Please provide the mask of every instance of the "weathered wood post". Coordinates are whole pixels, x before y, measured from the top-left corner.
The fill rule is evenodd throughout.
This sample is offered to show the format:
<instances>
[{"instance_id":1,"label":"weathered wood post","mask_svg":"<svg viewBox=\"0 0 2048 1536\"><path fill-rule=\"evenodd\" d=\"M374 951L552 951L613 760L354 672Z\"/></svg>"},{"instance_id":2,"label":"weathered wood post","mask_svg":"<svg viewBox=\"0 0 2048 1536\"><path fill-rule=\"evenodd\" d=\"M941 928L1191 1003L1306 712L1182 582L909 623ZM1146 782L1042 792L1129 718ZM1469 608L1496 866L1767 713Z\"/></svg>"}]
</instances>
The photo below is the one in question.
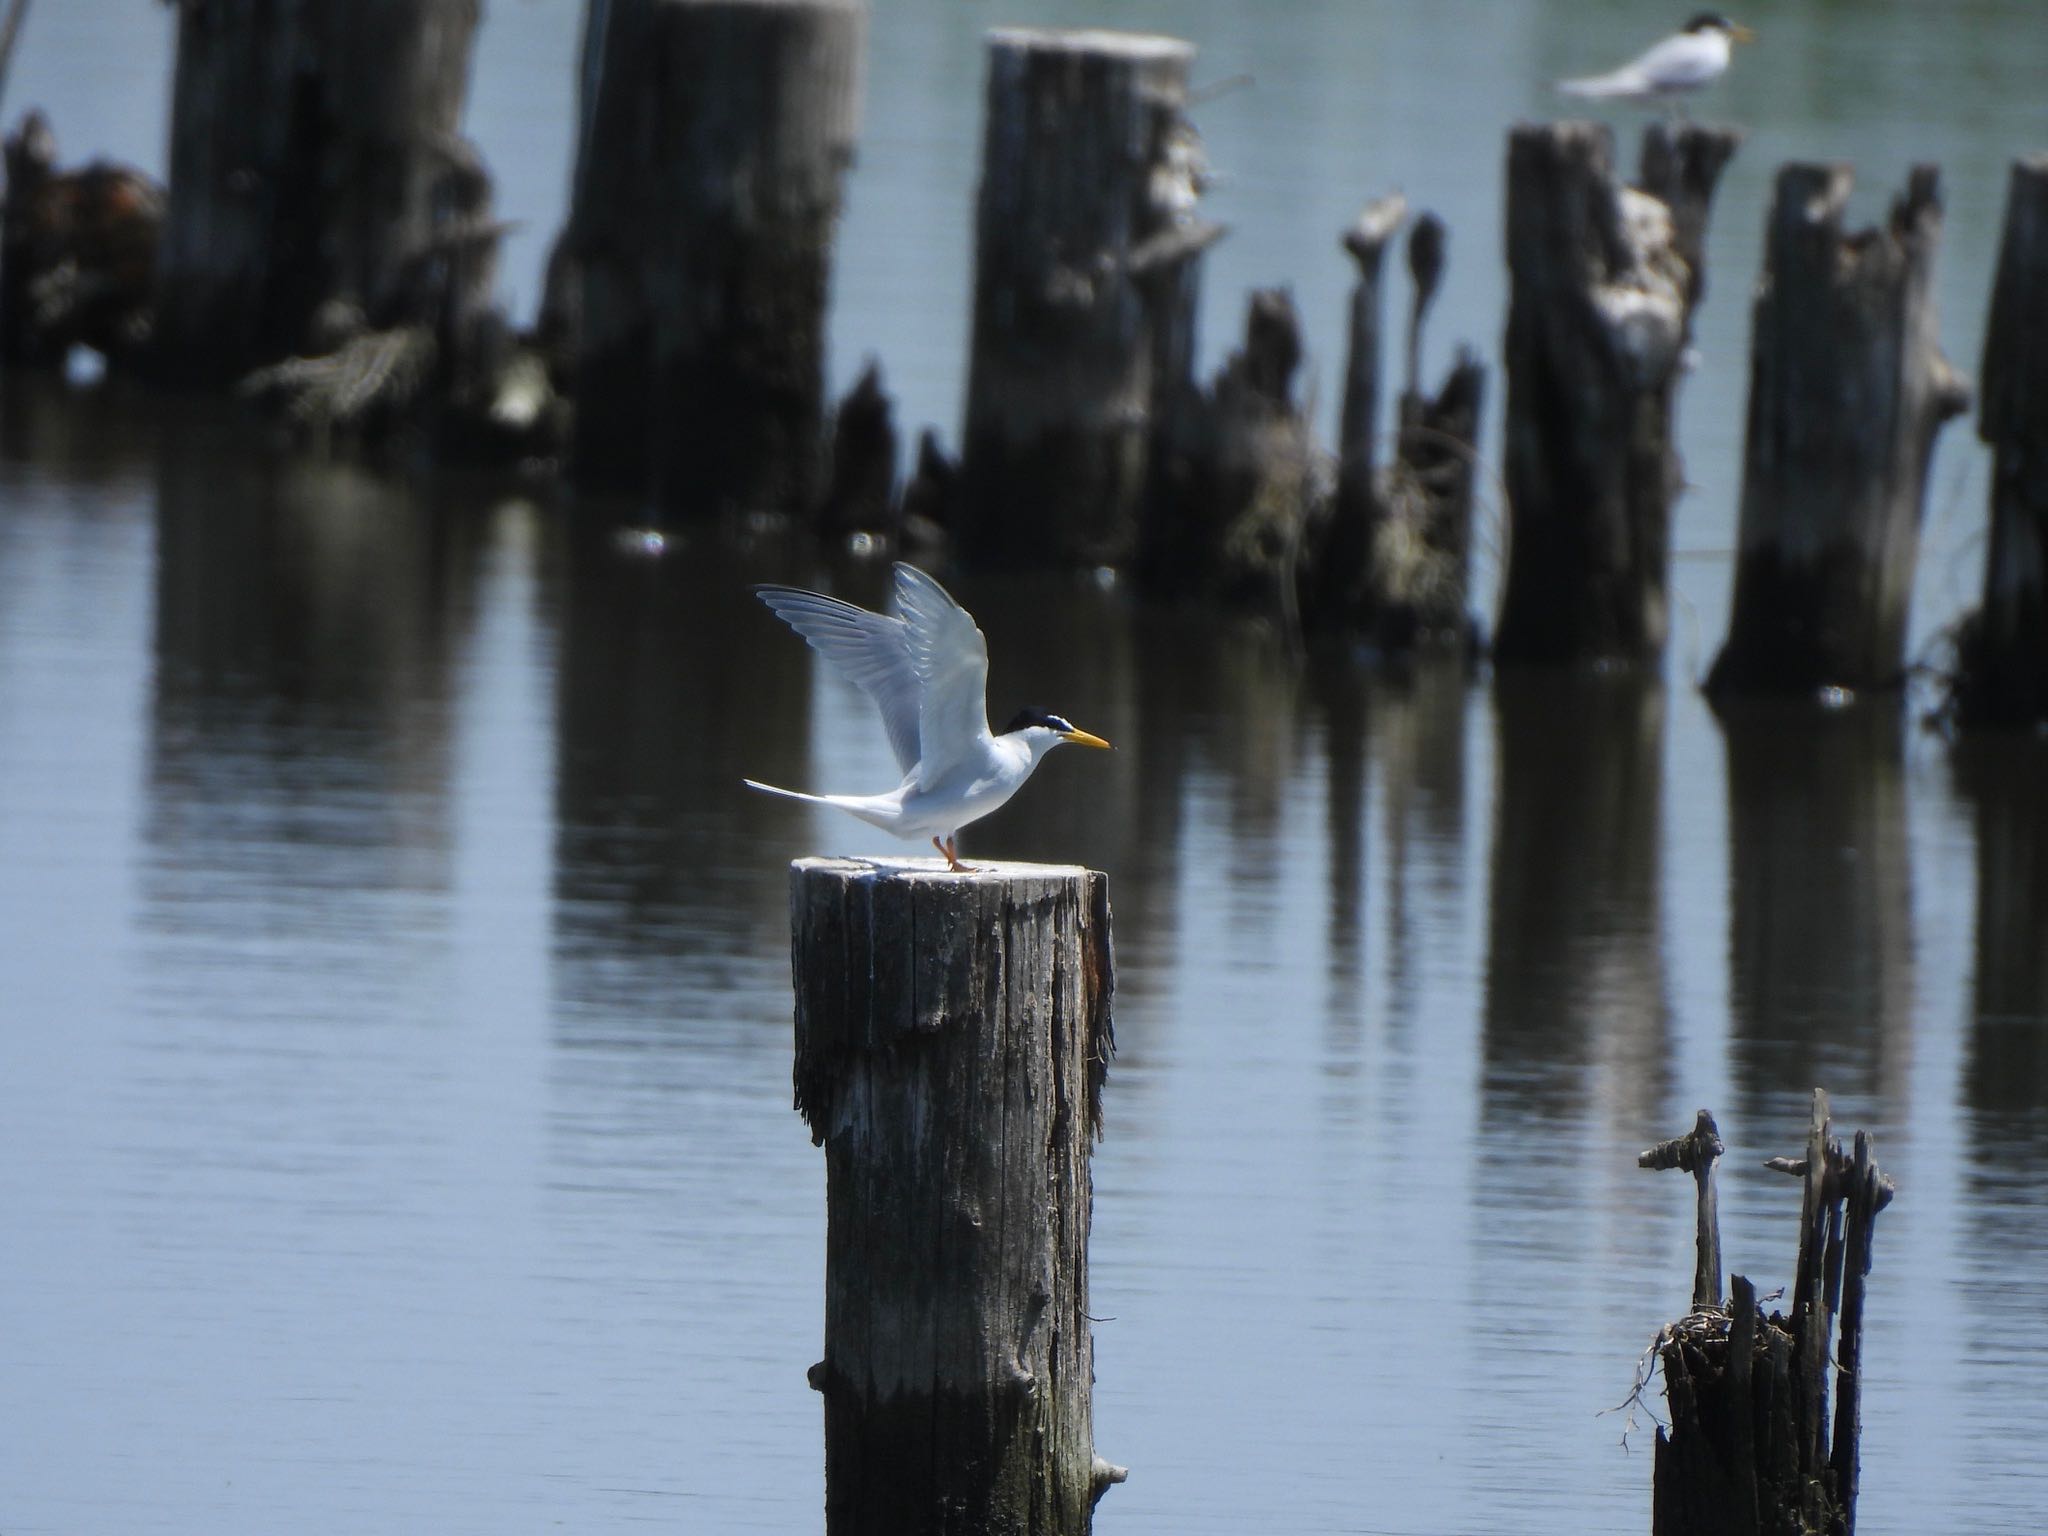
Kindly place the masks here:
<instances>
[{"instance_id":1,"label":"weathered wood post","mask_svg":"<svg viewBox=\"0 0 2048 1536\"><path fill-rule=\"evenodd\" d=\"M854 153L866 19L864 0L602 0L587 28L585 78L597 73L559 262L573 273L557 283L580 291L572 322L577 419L573 475L584 488L650 498L657 515L695 519L737 510L807 511L817 495L824 451L826 302L843 175Z\"/></svg>"},{"instance_id":2,"label":"weathered wood post","mask_svg":"<svg viewBox=\"0 0 2048 1536\"><path fill-rule=\"evenodd\" d=\"M480 0L212 0L180 7L170 133L168 202L158 257L159 296L152 369L174 381L217 386L294 353L327 352L353 332L401 321L464 325L487 306L497 228L489 220L489 176L459 131Z\"/></svg>"},{"instance_id":3,"label":"weathered wood post","mask_svg":"<svg viewBox=\"0 0 2048 1536\"><path fill-rule=\"evenodd\" d=\"M1110 919L1105 876L1079 867L1010 864L951 875L933 861L809 859L791 866L796 1106L828 1158L825 1353L810 1378L825 1400L827 1536L1081 1535L1091 1528L1093 1503L1124 1472L1094 1455L1087 1258L1092 1198L1090 1144L1101 1130L1101 1089L1112 1048Z\"/></svg>"},{"instance_id":4,"label":"weathered wood post","mask_svg":"<svg viewBox=\"0 0 2048 1536\"><path fill-rule=\"evenodd\" d=\"M1510 135L1507 206L1511 301L1506 343L1508 386L1505 463L1512 539L1495 657L1503 663L1654 662L1668 636L1668 526L1683 479L1673 442L1672 408L1697 292L1697 233L1689 261L1685 231L1693 227L1657 194L1621 186L1612 170L1612 135L1600 124L1569 122L1516 127ZM1677 157L1702 170L1696 207L1703 222L1707 190L1735 142L1730 130L1680 127Z\"/></svg>"},{"instance_id":5,"label":"weathered wood post","mask_svg":"<svg viewBox=\"0 0 2048 1536\"><path fill-rule=\"evenodd\" d=\"M1151 412L1172 396L1174 382L1158 378L1160 328L1184 323L1176 284L1147 281L1150 274L1186 266L1217 232L1192 216L1200 185L1198 144L1184 114L1193 45L1179 39L1104 31L998 29L989 34L986 122L976 228L976 276L963 456L962 553L981 565L1086 565L1122 562L1135 551L1144 504Z\"/></svg>"},{"instance_id":6,"label":"weathered wood post","mask_svg":"<svg viewBox=\"0 0 2048 1536\"><path fill-rule=\"evenodd\" d=\"M1985 338L1978 432L1993 451L1989 539L1982 606L1965 624L1959 641L1954 706L1964 725L2022 725L2048 722L2048 225L2048 152L2021 158L2012 165L2002 244Z\"/></svg>"},{"instance_id":7,"label":"weathered wood post","mask_svg":"<svg viewBox=\"0 0 2048 1536\"><path fill-rule=\"evenodd\" d=\"M1700 1302L1702 1275L1696 1271L1694 1311L1665 1329L1657 1341L1672 1423L1657 1432L1652 1527L1656 1536L1773 1536L1784 1531L1854 1536L1857 1491L1862 1312L1876 1219L1896 1190L1874 1161L1868 1133L1857 1132L1853 1159L1830 1134L1828 1095L1815 1089L1805 1156L1772 1158L1765 1165L1803 1179L1800 1239L1790 1315L1762 1316L1753 1282L1733 1275L1730 1302ZM1694 1135L1649 1150L1638 1159L1646 1167L1685 1166L1686 1149L1713 1121L1701 1110ZM1709 1183L1702 1179L1700 1271L1705 1268ZM1835 1364L1835 1413L1830 1437L1827 1371Z\"/></svg>"},{"instance_id":8,"label":"weathered wood post","mask_svg":"<svg viewBox=\"0 0 2048 1536\"><path fill-rule=\"evenodd\" d=\"M1939 428L1968 404L1969 387L1939 351L1931 277L1942 221L1936 169L1918 166L1883 229L1849 232L1842 221L1854 175L1846 165L1794 164L1779 172L1755 307L1737 569L1729 636L1706 682L1710 695L1898 687L1902 683L1907 617L1928 468Z\"/></svg>"}]
</instances>

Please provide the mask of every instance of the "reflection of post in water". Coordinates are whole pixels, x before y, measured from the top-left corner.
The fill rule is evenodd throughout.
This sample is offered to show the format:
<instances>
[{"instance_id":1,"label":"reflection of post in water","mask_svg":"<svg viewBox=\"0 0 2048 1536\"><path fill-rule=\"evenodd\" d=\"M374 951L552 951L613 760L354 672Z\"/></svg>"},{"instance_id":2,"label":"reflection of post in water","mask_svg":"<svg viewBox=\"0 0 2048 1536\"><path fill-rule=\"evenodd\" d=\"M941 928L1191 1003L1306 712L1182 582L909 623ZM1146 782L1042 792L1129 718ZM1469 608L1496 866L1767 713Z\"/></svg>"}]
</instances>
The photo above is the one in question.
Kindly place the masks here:
<instances>
[{"instance_id":1,"label":"reflection of post in water","mask_svg":"<svg viewBox=\"0 0 2048 1536\"><path fill-rule=\"evenodd\" d=\"M808 787L814 774L807 758L811 656L751 595L754 581L789 578L789 570L723 554L711 540L656 560L586 525L567 540L558 676L556 913L558 964L632 958L690 967L740 948L771 955L783 944L787 902L775 872L800 826L790 806L746 791L742 776Z\"/></svg>"},{"instance_id":2,"label":"reflection of post in water","mask_svg":"<svg viewBox=\"0 0 2048 1536\"><path fill-rule=\"evenodd\" d=\"M320 849L323 864L274 872L282 884L307 879L330 901L338 890L363 891L444 879L450 858L450 665L475 602L480 520L457 508L427 505L410 487L347 464L276 458L249 448L245 423L213 406L185 404L161 436L157 507L156 659L150 839L220 858L255 840ZM163 866L189 873L194 861L182 854ZM331 862L344 861L347 879L338 882Z\"/></svg>"},{"instance_id":3,"label":"reflection of post in water","mask_svg":"<svg viewBox=\"0 0 2048 1536\"><path fill-rule=\"evenodd\" d=\"M1902 766L1901 709L1884 701L1832 712L1761 700L1720 711L1726 746L1730 842L1730 992L1736 1085L1747 1115L1783 1091L1826 1078L1856 1098L1901 1086L1909 1062L1912 979L1910 876Z\"/></svg>"},{"instance_id":4,"label":"reflection of post in water","mask_svg":"<svg viewBox=\"0 0 2048 1536\"><path fill-rule=\"evenodd\" d=\"M1952 763L1958 787L1975 808L1978 871L1975 974L1967 1073L1968 1103L1988 1134L2004 1138L2033 1127L2037 1154L2048 1154L2048 759L2048 744L2027 736L1985 736L1959 744Z\"/></svg>"},{"instance_id":5,"label":"reflection of post in water","mask_svg":"<svg viewBox=\"0 0 2048 1536\"><path fill-rule=\"evenodd\" d=\"M1497 744L1496 824L1492 859L1485 1037L1487 1094L1566 1109L1591 1089L1580 1077L1590 1068L1615 1076L1628 1104L1659 1103L1666 1088L1668 1007L1663 959L1659 883L1664 695L1659 684L1633 675L1521 670L1495 688Z\"/></svg>"}]
</instances>

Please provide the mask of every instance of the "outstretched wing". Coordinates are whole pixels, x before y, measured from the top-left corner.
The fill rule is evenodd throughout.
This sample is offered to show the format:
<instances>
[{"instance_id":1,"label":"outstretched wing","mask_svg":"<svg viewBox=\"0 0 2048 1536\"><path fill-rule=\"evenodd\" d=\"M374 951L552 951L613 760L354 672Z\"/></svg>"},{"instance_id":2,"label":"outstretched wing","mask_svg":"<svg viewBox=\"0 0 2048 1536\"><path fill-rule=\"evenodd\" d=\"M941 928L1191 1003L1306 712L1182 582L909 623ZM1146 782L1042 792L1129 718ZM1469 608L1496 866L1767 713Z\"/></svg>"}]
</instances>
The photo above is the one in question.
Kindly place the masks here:
<instances>
[{"instance_id":1,"label":"outstretched wing","mask_svg":"<svg viewBox=\"0 0 2048 1536\"><path fill-rule=\"evenodd\" d=\"M986 694L988 657L985 639L972 618L935 580L911 565L896 564L895 605L907 638L909 658L919 685L918 737L923 749L917 765L920 787L930 787L987 737Z\"/></svg>"},{"instance_id":2,"label":"outstretched wing","mask_svg":"<svg viewBox=\"0 0 2048 1536\"><path fill-rule=\"evenodd\" d=\"M920 711L924 683L913 653L911 628L902 618L876 613L819 593L784 586L764 585L755 588L756 596L871 699L881 715L899 770L907 775L921 758Z\"/></svg>"}]
</instances>

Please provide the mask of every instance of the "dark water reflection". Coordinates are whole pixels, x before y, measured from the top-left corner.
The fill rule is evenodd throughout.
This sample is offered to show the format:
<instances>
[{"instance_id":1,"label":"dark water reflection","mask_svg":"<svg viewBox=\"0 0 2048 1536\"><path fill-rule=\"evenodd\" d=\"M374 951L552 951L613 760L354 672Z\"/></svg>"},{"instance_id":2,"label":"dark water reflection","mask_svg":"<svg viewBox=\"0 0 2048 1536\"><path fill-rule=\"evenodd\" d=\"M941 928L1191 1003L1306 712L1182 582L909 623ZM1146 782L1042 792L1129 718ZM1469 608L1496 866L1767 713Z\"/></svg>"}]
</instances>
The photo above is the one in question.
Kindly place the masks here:
<instances>
[{"instance_id":1,"label":"dark water reflection","mask_svg":"<svg viewBox=\"0 0 2048 1536\"><path fill-rule=\"evenodd\" d=\"M0 405L0 1311L19 1325L0 1384L0 1523L25 1530L477 1530L658 1520L686 1530L816 1530L821 1422L802 1373L818 1352L821 1163L790 1108L785 859L805 851L902 851L871 829L744 793L741 775L831 789L886 783L887 749L866 708L747 596L754 580L803 580L874 600L879 564L821 562L772 538L702 538L648 559L584 514L501 487L401 479L263 454L244 424L188 407L10 389ZM1900 1180L1871 1290L1865 1530L2030 1529L2048 1493L2029 1446L2048 1429L2048 1198L2048 836L2042 743L1944 748L1892 710L1711 714L1694 694L1604 678L1378 674L1292 655L1275 636L1087 581L959 581L994 650L993 709L1047 703L1118 743L1117 754L1064 753L967 843L984 854L1086 860L1109 870L1117 917L1119 1046L1097 1172L1098 1441L1135 1473L1102 1507L1102 1531L1646 1529L1648 1426L1606 1414L1690 1281L1687 1191L1636 1171L1633 1153L1713 1104L1733 1145L1725 1205L1728 1260L1768 1289L1787 1278L1796 1194L1756 1166L1798 1140L1806 1090L1823 1081Z\"/></svg>"}]
</instances>

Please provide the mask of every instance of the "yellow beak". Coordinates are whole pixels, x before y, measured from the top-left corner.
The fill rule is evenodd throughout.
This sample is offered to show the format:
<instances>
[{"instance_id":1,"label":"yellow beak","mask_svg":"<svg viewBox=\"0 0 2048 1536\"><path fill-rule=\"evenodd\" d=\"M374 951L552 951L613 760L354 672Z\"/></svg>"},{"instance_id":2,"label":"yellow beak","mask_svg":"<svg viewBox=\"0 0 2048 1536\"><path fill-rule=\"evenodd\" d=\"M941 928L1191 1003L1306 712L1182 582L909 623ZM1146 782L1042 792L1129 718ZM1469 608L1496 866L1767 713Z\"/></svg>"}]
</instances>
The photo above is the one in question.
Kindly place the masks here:
<instances>
[{"instance_id":1,"label":"yellow beak","mask_svg":"<svg viewBox=\"0 0 2048 1536\"><path fill-rule=\"evenodd\" d=\"M1077 729L1064 734L1063 740L1068 743L1102 749L1111 749L1111 744L1105 740L1088 732Z\"/></svg>"},{"instance_id":2,"label":"yellow beak","mask_svg":"<svg viewBox=\"0 0 2048 1536\"><path fill-rule=\"evenodd\" d=\"M1742 43L1750 43L1756 41L1758 34L1749 27L1739 24L1732 24L1729 29L1729 36L1733 42Z\"/></svg>"}]
</instances>

